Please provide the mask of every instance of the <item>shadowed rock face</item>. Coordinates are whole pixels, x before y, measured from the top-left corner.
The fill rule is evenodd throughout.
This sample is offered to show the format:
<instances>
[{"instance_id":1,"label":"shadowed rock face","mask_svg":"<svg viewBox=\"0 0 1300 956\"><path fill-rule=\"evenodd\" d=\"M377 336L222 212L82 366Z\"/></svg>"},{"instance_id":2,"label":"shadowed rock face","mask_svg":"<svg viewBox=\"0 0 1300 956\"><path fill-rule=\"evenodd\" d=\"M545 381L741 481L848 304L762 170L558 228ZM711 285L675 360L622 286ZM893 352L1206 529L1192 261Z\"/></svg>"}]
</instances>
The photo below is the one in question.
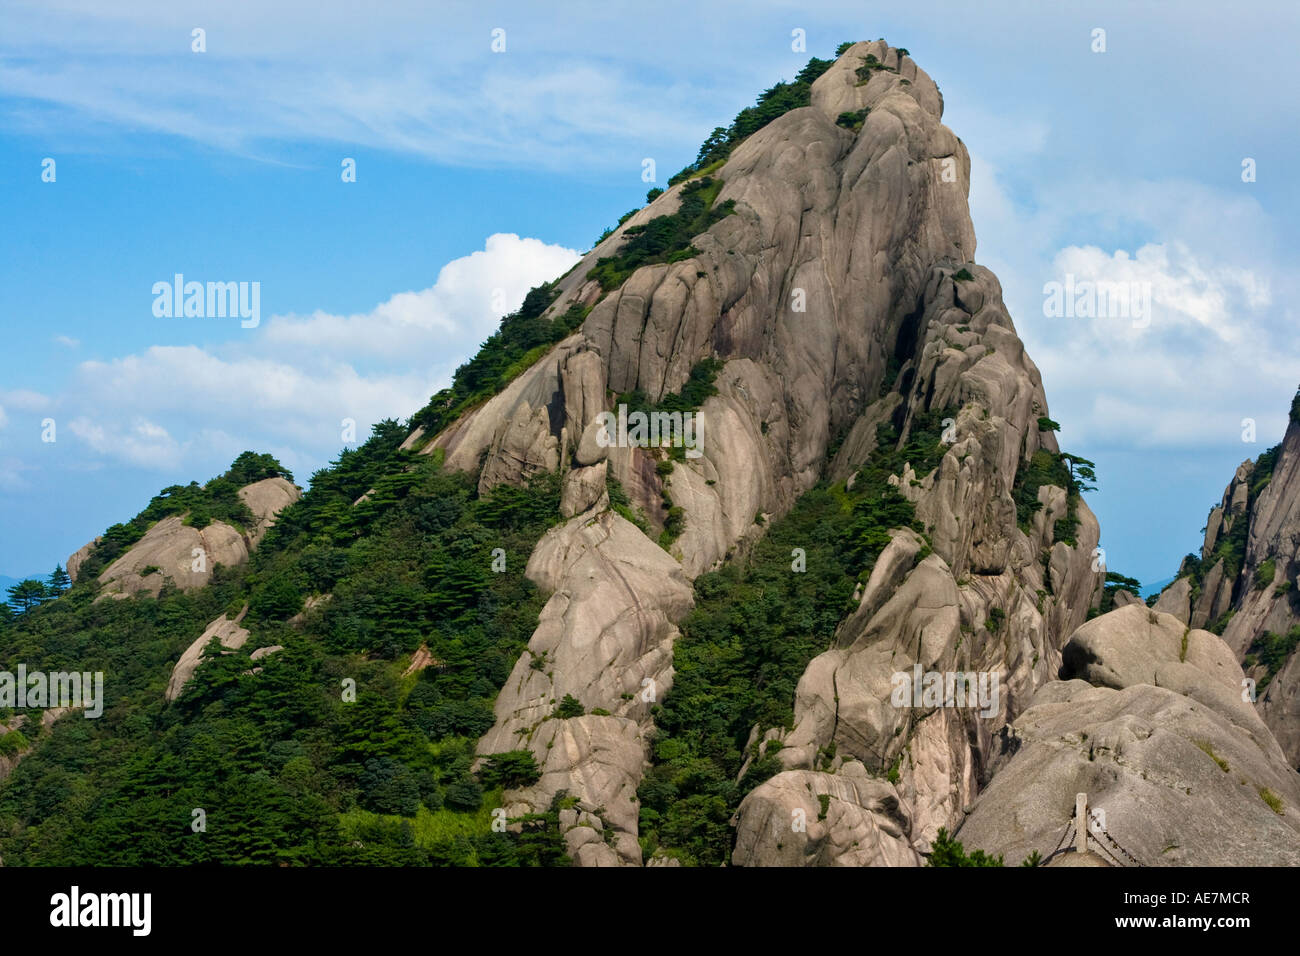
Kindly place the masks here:
<instances>
[{"instance_id":1,"label":"shadowed rock face","mask_svg":"<svg viewBox=\"0 0 1300 956\"><path fill-rule=\"evenodd\" d=\"M1251 459L1240 464L1220 502L1209 514L1201 556L1205 569L1198 591L1185 564L1179 577L1160 594L1154 609L1171 614L1197 628L1228 619L1222 629L1223 639L1238 660L1246 663L1246 675L1265 686L1256 701L1257 709L1282 746L1292 767L1300 767L1300 655L1292 654L1269 681L1266 665L1246 662L1251 645L1266 634L1285 635L1300 624L1300 599L1296 579L1300 566L1300 422L1292 421L1269 469ZM1221 544L1233 538L1245 541L1235 575L1221 554Z\"/></svg>"},{"instance_id":2,"label":"shadowed rock face","mask_svg":"<svg viewBox=\"0 0 1300 956\"><path fill-rule=\"evenodd\" d=\"M926 408L956 408L949 449L933 472L919 476L906 467L895 483L925 526L934 552L924 557L925 542L912 531L898 531L875 564L856 611L841 623L831 648L811 662L798 686L793 730L765 733L782 744L777 756L784 767L824 779L845 760L858 761L877 776L896 770L898 800L906 809L913 846L925 853L940 827L952 831L986 782L997 731L1021 712L1037 689L1055 678L1066 638L1084 619L1097 598L1101 574L1091 569L1099 532L1095 518L1080 501L1075 546L1054 540L1054 524L1067 510L1065 490L1045 485L1038 494L1043 505L1025 531L1018 527L1011 487L1021 462L1040 448L1056 451L1052 435L1036 428L1046 405L1038 372L1026 355L1001 302L1000 286L989 271L970 265L967 279L957 280L946 266L936 268L922 298L918 343L899 375L912 384L904 396L888 395L867 408L831 466L832 475L850 475L873 450L875 425L887 415L906 423ZM983 707L898 706L892 698L894 674L920 672L996 675L998 694ZM773 842L755 838L745 858L753 865L776 864L786 856ZM755 801L767 799L756 790L740 807L737 826L743 831ZM828 763L818 755L833 747L836 757ZM996 609L1005 617L990 629Z\"/></svg>"}]
</instances>

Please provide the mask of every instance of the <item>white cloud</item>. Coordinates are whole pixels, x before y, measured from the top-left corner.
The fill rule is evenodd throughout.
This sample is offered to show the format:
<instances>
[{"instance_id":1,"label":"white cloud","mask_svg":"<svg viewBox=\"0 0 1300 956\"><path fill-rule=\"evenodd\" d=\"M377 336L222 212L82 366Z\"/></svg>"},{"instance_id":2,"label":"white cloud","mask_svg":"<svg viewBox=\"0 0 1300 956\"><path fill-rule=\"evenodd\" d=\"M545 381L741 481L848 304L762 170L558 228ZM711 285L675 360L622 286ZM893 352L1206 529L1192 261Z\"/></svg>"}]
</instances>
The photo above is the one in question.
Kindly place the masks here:
<instances>
[{"instance_id":1,"label":"white cloud","mask_svg":"<svg viewBox=\"0 0 1300 956\"><path fill-rule=\"evenodd\" d=\"M580 257L579 252L535 239L500 233L489 236L483 249L444 265L433 286L420 291L399 293L369 312L347 316L318 312L306 317L293 315L271 317L263 338L268 347L308 348L327 351L343 357L373 354L393 359L444 354L448 347L469 351L494 331L502 315L519 305L529 288L565 273Z\"/></svg>"},{"instance_id":2,"label":"white cloud","mask_svg":"<svg viewBox=\"0 0 1300 956\"><path fill-rule=\"evenodd\" d=\"M34 470L32 466L13 456L0 456L0 488L8 492L15 492L28 489L31 485L22 477L22 472Z\"/></svg>"},{"instance_id":3,"label":"white cloud","mask_svg":"<svg viewBox=\"0 0 1300 956\"><path fill-rule=\"evenodd\" d=\"M1300 343L1295 339L1296 316L1292 306L1300 285L1280 258L1275 222L1251 193L1179 181L1110 181L1036 176L1029 187L1014 190L1000 168L973 156L971 210L981 242L978 260L1000 276L1007 308L1042 375L1053 418L1063 424L1062 444L1090 456L1105 450L1228 450L1243 457L1261 450L1240 444L1242 418L1256 419L1260 442L1277 440L1285 426L1286 413L1300 375ZM1067 273L1078 279L1146 283L1151 291L1151 319L1146 328L1126 318L1052 318L1044 316L1044 284L1064 281Z\"/></svg>"},{"instance_id":4,"label":"white cloud","mask_svg":"<svg viewBox=\"0 0 1300 956\"><path fill-rule=\"evenodd\" d=\"M342 448L342 419L354 419L361 440L371 424L385 418L405 418L425 404L432 393L449 382L451 372L495 329L501 314L518 307L528 289L565 272L578 258L576 251L511 234L495 234L486 241L484 249L445 264L430 288L397 294L366 313L350 315L273 316L251 339L242 337L220 346L153 346L133 355L81 362L69 388L56 401L61 414L69 417L68 431L94 456L154 469L183 471L201 477L247 448L271 451L303 479Z\"/></svg>"},{"instance_id":5,"label":"white cloud","mask_svg":"<svg viewBox=\"0 0 1300 956\"><path fill-rule=\"evenodd\" d=\"M79 339L60 334L54 337L54 341L59 344L69 348L76 348L81 344Z\"/></svg>"},{"instance_id":6,"label":"white cloud","mask_svg":"<svg viewBox=\"0 0 1300 956\"><path fill-rule=\"evenodd\" d=\"M1065 319L1081 323L1100 342L1120 341L1126 345L1146 344L1147 318L1158 331L1175 331L1195 335L1202 333L1226 343L1238 342L1256 326L1255 314L1271 303L1268 280L1249 269L1203 265L1182 242L1167 244L1146 244L1131 255L1122 248L1109 255L1097 246L1070 246L1059 251L1054 258L1051 282L1064 283L1067 276L1099 286L1109 285L1125 292L1132 322L1114 312L1111 319ZM1152 313L1138 317L1133 313L1145 311L1148 301Z\"/></svg>"},{"instance_id":7,"label":"white cloud","mask_svg":"<svg viewBox=\"0 0 1300 956\"><path fill-rule=\"evenodd\" d=\"M50 397L28 389L17 389L0 391L0 400L10 407L29 412L41 411L51 406L53 401Z\"/></svg>"},{"instance_id":8,"label":"white cloud","mask_svg":"<svg viewBox=\"0 0 1300 956\"><path fill-rule=\"evenodd\" d=\"M163 469L179 466L181 447L171 438L166 429L136 415L127 426L120 426L116 423L98 424L83 416L69 421L68 430L96 452L139 466Z\"/></svg>"}]
</instances>

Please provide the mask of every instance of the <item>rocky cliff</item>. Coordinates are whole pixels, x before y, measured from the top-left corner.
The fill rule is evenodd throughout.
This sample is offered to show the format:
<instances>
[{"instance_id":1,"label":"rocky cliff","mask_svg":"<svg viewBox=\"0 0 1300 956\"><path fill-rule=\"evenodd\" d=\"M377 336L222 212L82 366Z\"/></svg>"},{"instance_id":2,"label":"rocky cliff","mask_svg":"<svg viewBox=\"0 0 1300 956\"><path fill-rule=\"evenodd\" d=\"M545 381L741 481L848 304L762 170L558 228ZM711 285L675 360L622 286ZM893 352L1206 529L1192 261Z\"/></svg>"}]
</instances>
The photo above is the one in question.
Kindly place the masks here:
<instances>
[{"instance_id":1,"label":"rocky cliff","mask_svg":"<svg viewBox=\"0 0 1300 956\"><path fill-rule=\"evenodd\" d=\"M677 183L604 240L559 283L550 315L586 309L582 326L502 392L435 436L412 435L411 443L479 476L480 489L558 469L564 473L566 522L539 544L527 572L551 597L535 635L496 702L496 725L478 745L484 755L526 745L544 770L538 783L508 795L511 813L542 809L563 795L567 845L579 864L640 863L636 788L651 759L656 700L673 693L673 647L692 602L690 581L728 561L744 561L756 538L819 481L851 488L881 457L894 462L912 432L942 420L938 460L904 460L887 481L915 510L916 527L897 529L860 579L853 607L799 680L789 725L751 727L746 765L776 759L778 772L749 791L733 816L735 864L905 865L921 863L940 829L959 830L1022 739L1103 734L1163 712L1192 713L1165 781L1172 833L1183 813L1173 795L1210 749L1231 754L1244 781L1197 798L1224 805L1207 822L1276 837L1278 860L1292 858L1296 790L1275 740L1227 697L1236 675L1218 637L1195 630L1196 658L1213 659L1213 674L1183 666L1174 690L1148 666L1116 683L1062 656L1068 641L1144 642L1132 603L1081 628L1100 599L1105 570L1092 563L1100 532L1055 441L1042 382L1005 309L996 277L973 262L975 239L967 208L969 158L960 140L942 124L942 99L933 81L903 52L881 42L852 44L812 85L809 106L789 111L745 139L708 172L730 212L690 241L689 255L635 269L616 289L603 288L598 269L652 222L683 207L692 180ZM658 447L608 447L596 416L633 392L653 403L682 390L701 360L720 360L715 393L698 408L705 437L699 457L673 460ZM919 694L901 704L894 693L900 673L994 684L977 708ZM1038 843L987 821L988 812L968 824L977 844L1015 854ZM642 529L612 513L606 479L614 479L649 521ZM1078 774L1039 781L1055 802L1043 820L1073 800ZM665 497L681 515L676 536L666 536ZM1036 773L1029 745L1009 775ZM566 717L556 707L567 694L588 713ZM1165 863L1205 859L1204 847L1168 856ZM1287 807L1279 817L1260 794Z\"/></svg>"},{"instance_id":2,"label":"rocky cliff","mask_svg":"<svg viewBox=\"0 0 1300 956\"><path fill-rule=\"evenodd\" d=\"M723 184L714 201L734 211L691 241L691 257L642 267L608 294L587 274L640 227L677 209L690 180L673 187L610 235L561 282L550 314L591 306L582 327L495 397L422 445L443 452L447 465L478 471L481 488L564 468L569 521L537 546L528 575L553 595L534 638L497 699L497 725L479 743L484 755L528 744L545 767L540 783L513 796L515 811L545 806L561 789L577 800L571 846L580 862L640 862L633 798L653 733L652 701L671 692L674 627L691 607L690 579L739 554L764 528L754 517L779 518L817 481L851 481L877 450L878 425L896 426L900 447L920 415L946 413L945 452L924 474L905 466L891 483L913 505L924 532L899 531L869 573L856 608L800 681L793 728L754 727L754 736L779 743L784 773L755 791L739 810L737 862L772 862L784 852L764 844L765 818L787 811L802 790L835 791L857 829L879 831L878 860L859 846L849 854L855 862L914 860L940 827L952 828L979 790L993 736L1060 667L1060 648L1096 599L1100 577L1090 568L1099 528L1085 505L1063 487L1042 483L1031 518L1017 522L1016 478L1037 453L1058 454L1054 436L1039 425L1048 408L1039 374L1013 330L996 277L971 261L976 243L967 208L969 158L960 140L941 123L942 99L933 81L906 55L882 42L853 44L812 86L809 106L788 112L744 140L710 176ZM701 457L675 462L665 478L660 449L601 447L595 421L617 394L640 391L652 402L681 389L701 359L724 362L713 395L698 409L705 433ZM925 670L997 672L1004 688L991 714L979 719L943 708L898 709L889 703L891 676L916 664ZM654 523L666 484L685 521L667 554L643 531L611 513L604 489L608 473ZM552 717L565 693L601 716ZM1068 513L1074 533L1057 533Z\"/></svg>"},{"instance_id":3,"label":"rocky cliff","mask_svg":"<svg viewBox=\"0 0 1300 956\"><path fill-rule=\"evenodd\" d=\"M1241 462L1220 501L1208 514L1201 553L1185 558L1175 581L1163 590L1153 607L1197 628L1209 628L1219 634L1245 668L1247 678L1254 682L1259 713L1278 739L1292 767L1300 767L1300 655L1294 653L1300 642L1300 592L1296 588L1300 562L1300 396L1296 397L1283 441L1257 458Z\"/></svg>"}]
</instances>

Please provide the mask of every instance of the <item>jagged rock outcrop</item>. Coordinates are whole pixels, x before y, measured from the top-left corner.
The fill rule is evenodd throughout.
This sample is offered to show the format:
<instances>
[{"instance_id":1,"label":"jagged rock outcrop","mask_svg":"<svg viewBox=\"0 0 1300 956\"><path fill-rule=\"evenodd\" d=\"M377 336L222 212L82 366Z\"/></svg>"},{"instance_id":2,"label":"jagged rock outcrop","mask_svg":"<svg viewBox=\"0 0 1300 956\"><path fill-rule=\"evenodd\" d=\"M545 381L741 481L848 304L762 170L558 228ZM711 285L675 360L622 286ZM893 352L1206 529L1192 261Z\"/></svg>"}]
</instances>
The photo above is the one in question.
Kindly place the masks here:
<instances>
[{"instance_id":1,"label":"jagged rock outcrop","mask_svg":"<svg viewBox=\"0 0 1300 956\"><path fill-rule=\"evenodd\" d=\"M71 582L76 583L81 566L91 553L102 541L102 536L98 536L91 541L84 545L67 558L65 569Z\"/></svg>"},{"instance_id":2,"label":"jagged rock outcrop","mask_svg":"<svg viewBox=\"0 0 1300 956\"><path fill-rule=\"evenodd\" d=\"M240 625L248 610L246 605L233 619L223 615L211 622L201 635L184 652L173 669L165 694L165 699L169 702L176 700L182 693L202 661L208 645L215 637L226 650L237 650L243 647L250 635L249 631Z\"/></svg>"},{"instance_id":3,"label":"jagged rock outcrop","mask_svg":"<svg viewBox=\"0 0 1300 956\"><path fill-rule=\"evenodd\" d=\"M1300 414L1294 411L1283 441L1256 460L1245 460L1237 469L1220 502L1208 515L1200 558L1185 560L1176 580L1163 590L1154 606L1198 628L1211 627L1221 632L1224 641L1246 668L1246 675L1258 683L1257 709L1278 740L1293 767L1300 767L1300 667L1293 649L1270 667L1263 655L1270 638L1277 644L1300 629L1300 592L1297 588L1297 575L1300 570Z\"/></svg>"},{"instance_id":4,"label":"jagged rock outcrop","mask_svg":"<svg viewBox=\"0 0 1300 956\"><path fill-rule=\"evenodd\" d=\"M141 592L157 597L167 580L183 591L206 586L216 564L231 566L244 563L273 524L278 513L301 496L300 490L284 478L272 477L241 487L237 493L254 518L252 524L245 533L226 523L214 520L201 529L185 525L183 515L172 515L158 521L133 545L100 574L101 596L124 598ZM97 538L68 558L68 566L78 568L101 539Z\"/></svg>"},{"instance_id":5,"label":"jagged rock outcrop","mask_svg":"<svg viewBox=\"0 0 1300 956\"><path fill-rule=\"evenodd\" d=\"M932 80L907 57L879 42L857 44L813 85L812 106L787 113L742 142L715 176L725 183L717 201L735 200L736 211L693 242L700 255L676 263L643 267L605 298L586 276L598 259L617 251L627 229L676 209L684 183L672 187L606 239L561 281L551 313L559 315L574 302L595 306L582 328L493 398L423 446L445 448L449 466L480 472L494 481L545 459L564 427L575 442L590 423L595 397L640 388L653 400L681 388L697 361L714 355L729 361L715 396L701 410L706 426L704 456L674 476L674 501L688 510L687 528L678 551L692 573L715 566L760 513L780 515L819 478L830 436L850 425L880 385L905 317L914 311L936 261L965 263L976 245L966 205L970 159L960 141L940 123L941 99ZM642 467L637 449L613 471L648 516L658 507L658 488L628 479ZM890 67L860 86L855 71L869 53ZM857 134L834 122L847 109L871 110ZM544 435L534 424L539 408L547 407L552 429ZM528 434L533 444L524 452L506 436ZM573 366L584 351L599 355L599 366L589 358ZM565 383L583 375L581 389Z\"/></svg>"},{"instance_id":6,"label":"jagged rock outcrop","mask_svg":"<svg viewBox=\"0 0 1300 956\"><path fill-rule=\"evenodd\" d=\"M1271 733L1241 693L1243 675L1226 644L1215 635L1191 628L1169 615L1131 606L1105 614L1081 627L1065 647L1062 680L1045 686L1014 725L999 735L988 788L978 797L957 836L968 846L1003 854L1012 865L1036 850L1044 859L1056 848L1072 817L1076 792L1087 792L1090 807L1104 811L1105 830L1142 865L1297 865L1300 861L1300 783ZM1119 865L1133 863L1106 843Z\"/></svg>"},{"instance_id":7,"label":"jagged rock outcrop","mask_svg":"<svg viewBox=\"0 0 1300 956\"><path fill-rule=\"evenodd\" d=\"M651 706L672 687L671 645L677 631L672 622L681 618L694 602L690 584L675 561L627 520L609 510L581 514L547 533L530 558L525 574L550 595L529 645L512 670L495 703L496 725L479 741L478 752L485 755L529 747L543 773L536 785L509 794L507 809L511 816L546 810L559 791L566 791L578 816L563 821L571 855L582 864L641 863L635 794L647 759ZM568 695L577 700L588 714L564 718L555 716L556 708Z\"/></svg>"},{"instance_id":8,"label":"jagged rock outcrop","mask_svg":"<svg viewBox=\"0 0 1300 956\"><path fill-rule=\"evenodd\" d=\"M735 815L737 864L918 864L940 828L957 829L1009 756L1011 729L1036 727L1047 718L1025 716L1031 701L1053 701L1119 729L1163 713L1237 756L1259 806L1272 815L1262 791L1290 802L1293 784L1279 774L1277 744L1221 680L1234 667L1210 636L1188 630L1188 659L1167 660L1172 623L1158 626L1159 665L1127 645L1151 637L1130 620L1151 613L1126 597L1091 630L1079 631L1101 596L1105 568L1093 564L1100 528L1084 502L1064 488L1042 483L1029 510L1020 484L1030 462L1058 455L1040 375L1015 332L995 276L971 261L976 247L966 203L970 162L963 144L941 124L942 101L932 81L906 56L880 42L855 44L813 84L810 107L790 111L741 142L713 175L735 210L692 241L692 257L640 268L607 296L587 275L598 259L616 254L629 228L676 209L684 184L671 188L602 243L557 285L556 316L575 303L591 309L582 327L497 395L424 444L444 450L449 466L478 472L481 488L556 467L566 470L563 513L576 515L538 546L528 572L554 592L531 643L497 702L497 724L478 745L481 755L529 745L543 769L542 782L507 796L516 809L539 809L563 789L578 800L563 820L571 853L581 864L638 863L634 791L653 724L636 688L647 675L667 694L674 626L690 606L689 580L745 549L764 529L754 516L780 517L822 477L852 482L877 451L878 425L895 427L900 450L920 418L945 413L944 455L924 474L908 463L889 480L913 505L924 534L898 529L859 589L858 604L798 683L792 729L755 727L751 739L761 755L773 749L784 771L749 793ZM699 413L705 437L697 454L666 469L658 448L604 446L591 426L612 395L639 389L653 402L682 388L696 364L708 357L725 363ZM620 484L655 536L665 525L664 492L684 514L685 525L665 556L640 530L608 513L600 470ZM896 695L898 675L934 676L975 699ZM1077 631L1072 664L1123 688L1057 682L1067 641ZM602 712L560 720L550 715L565 693ZM1279 825L1253 807L1224 810L1219 823L1240 814L1263 832ZM798 810L817 825L792 830L787 819ZM860 131L836 123L846 112L862 117ZM1192 772L1181 751L1168 775ZM636 576L618 574L628 554L635 555Z\"/></svg>"},{"instance_id":9,"label":"jagged rock outcrop","mask_svg":"<svg viewBox=\"0 0 1300 956\"><path fill-rule=\"evenodd\" d=\"M873 568L855 612L842 622L831 648L811 662L798 687L793 730L777 735L781 765L795 770L835 769L839 760L859 760L876 775L894 771L899 799L908 808L914 845L924 852L941 826L951 831L986 781L985 767L998 729L1021 712L1036 690L1055 677L1063 643L1095 602L1103 575L1091 568L1099 525L1081 500L1076 502L1078 523L1073 544L1056 540L1055 523L1069 512L1066 490L1044 485L1037 494L1041 505L1025 530L1018 527L1013 488L1023 461L1040 449L1056 452L1053 436L1036 425L1047 406L1039 375L1010 326L995 277L971 264L964 280L939 267L927 287L919 320L925 336L899 374L910 386L901 402L892 396L875 403L906 424L926 409L960 408L951 419L950 447L932 473L916 476L909 467L892 480L926 527L929 543L911 531L898 531ZM983 675L998 688L979 706L898 705L892 694L896 674L912 674L917 666L921 673ZM834 467L849 475L875 448L859 436L841 450ZM755 846L748 857L757 864L776 863L783 857L770 847ZM886 418L875 405L862 414L872 429ZM740 809L741 827L750 808L752 793Z\"/></svg>"},{"instance_id":10,"label":"jagged rock outcrop","mask_svg":"<svg viewBox=\"0 0 1300 956\"><path fill-rule=\"evenodd\" d=\"M916 866L921 862L911 843L911 821L892 786L869 775L860 763L850 762L834 775L804 771L784 771L757 787L746 800L746 811L740 819L733 859L735 865L830 866Z\"/></svg>"},{"instance_id":11,"label":"jagged rock outcrop","mask_svg":"<svg viewBox=\"0 0 1300 956\"><path fill-rule=\"evenodd\" d=\"M667 673L674 622L690 606L687 580L718 565L764 531L755 515L778 517L827 472L850 477L875 449L876 425L891 420L904 436L920 413L952 409L953 444L934 473L897 475L898 489L914 503L932 544L902 533L877 564L859 610L841 628L834 647L809 667L796 702L796 724L780 757L792 771L823 772L816 754L833 742L877 775L902 762L896 800L909 839L922 849L940 826L953 826L978 789L992 734L1056 673L1060 647L1096 599L1101 576L1090 567L1098 525L1080 501L1074 541L1055 541L1054 524L1071 510L1064 489L1040 488L1043 507L1025 531L1017 528L1013 486L1020 466L1041 449L1056 453L1054 437L1035 424L1048 411L1040 378L1006 315L996 277L970 261L976 244L966 203L970 161L964 146L941 122L942 100L932 80L905 55L879 41L855 44L812 86L811 106L786 113L739 144L715 175L735 210L693 241L695 257L641 268L607 296L586 276L599 258L615 254L629 228L676 209L684 184L672 187L602 243L559 283L552 315L576 303L592 308L583 326L491 399L424 444L422 451L441 448L448 466L478 472L481 489L503 481L519 482L573 458L565 489L565 514L606 506L593 466L618 480L655 535L664 527L663 492L685 513L684 528L651 580L610 597L625 607L602 608L597 620L625 610L630 595L683 592L660 606L663 630L653 639L658 667ZM509 749L541 722L571 685L586 706L627 713L591 688L597 672L621 694L635 691L618 659L642 660L644 636L573 662L533 665L541 652L590 645L581 614L559 615L548 607L533 643L498 700L498 724L479 745L482 754ZM639 389L653 401L682 388L695 364L713 356L726 362L699 414L704 436L700 453L662 474L655 448L598 447L591 425L613 394ZM932 668L997 671L1005 687L992 713L978 720L946 709L901 710L889 704L889 682L902 660ZM751 796L737 818L741 832L760 833L746 818L767 798ZM809 862L863 858L831 849L799 854ZM774 859L756 836L745 853L750 863ZM641 550L655 546L629 523L620 533ZM841 113L865 112L859 132L836 124ZM862 81L858 71L870 55L882 65ZM995 631L984 626L996 608L1005 618ZM526 801L535 807L554 788L549 785ZM826 459L836 437L843 439L833 463ZM564 527L586 527L581 514Z\"/></svg>"}]
</instances>

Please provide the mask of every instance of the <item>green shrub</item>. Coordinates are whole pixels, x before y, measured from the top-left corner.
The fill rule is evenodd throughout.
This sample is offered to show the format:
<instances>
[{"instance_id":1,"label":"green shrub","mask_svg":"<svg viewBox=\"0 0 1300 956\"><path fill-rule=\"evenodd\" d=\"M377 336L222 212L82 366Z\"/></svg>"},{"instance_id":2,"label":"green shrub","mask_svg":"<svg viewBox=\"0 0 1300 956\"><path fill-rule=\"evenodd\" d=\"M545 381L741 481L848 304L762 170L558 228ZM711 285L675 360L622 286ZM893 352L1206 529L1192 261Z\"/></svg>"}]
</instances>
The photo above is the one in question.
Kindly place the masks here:
<instances>
[{"instance_id":1,"label":"green shrub","mask_svg":"<svg viewBox=\"0 0 1300 956\"><path fill-rule=\"evenodd\" d=\"M1278 795L1269 788L1260 786L1258 792L1261 798L1269 807L1274 812L1279 815L1285 815L1285 809L1284 804Z\"/></svg>"},{"instance_id":2,"label":"green shrub","mask_svg":"<svg viewBox=\"0 0 1300 956\"><path fill-rule=\"evenodd\" d=\"M869 108L864 108L856 111L847 111L840 113L836 120L836 125L849 129L854 132L860 131L869 112Z\"/></svg>"},{"instance_id":3,"label":"green shrub","mask_svg":"<svg viewBox=\"0 0 1300 956\"><path fill-rule=\"evenodd\" d=\"M17 729L0 736L0 756L12 758L26 750L30 745L26 737Z\"/></svg>"},{"instance_id":4,"label":"green shrub","mask_svg":"<svg viewBox=\"0 0 1300 956\"><path fill-rule=\"evenodd\" d=\"M1001 854L995 857L987 855L981 850L974 850L968 854L961 843L949 836L945 828L940 828L931 846L931 851L927 861L927 866L936 867L1003 867L1003 858Z\"/></svg>"},{"instance_id":5,"label":"green shrub","mask_svg":"<svg viewBox=\"0 0 1300 956\"><path fill-rule=\"evenodd\" d=\"M1276 572L1276 567L1275 560L1271 558L1260 563L1255 570L1254 575L1254 588L1257 590L1264 590L1273 582Z\"/></svg>"},{"instance_id":6,"label":"green shrub","mask_svg":"<svg viewBox=\"0 0 1300 956\"><path fill-rule=\"evenodd\" d=\"M864 56L864 62L856 71L859 86L866 84L874 72L887 72L898 73L897 69L886 66L871 53Z\"/></svg>"},{"instance_id":7,"label":"green shrub","mask_svg":"<svg viewBox=\"0 0 1300 956\"><path fill-rule=\"evenodd\" d=\"M1300 625L1296 625L1285 635L1279 635L1266 631L1254 639L1247 649L1248 660L1262 664L1267 671L1258 683L1257 692L1262 692L1281 669L1300 644Z\"/></svg>"},{"instance_id":8,"label":"green shrub","mask_svg":"<svg viewBox=\"0 0 1300 956\"><path fill-rule=\"evenodd\" d=\"M1012 494L1017 510L1017 523L1028 534L1033 515L1043 507L1038 498L1038 490L1046 484L1063 488L1067 494L1067 514L1053 524L1053 542L1062 541L1073 547L1079 522L1077 510L1081 492L1095 489L1095 463L1068 453L1055 453L1040 448L1031 457L1029 462L1022 464L1013 483Z\"/></svg>"},{"instance_id":9,"label":"green shrub","mask_svg":"<svg viewBox=\"0 0 1300 956\"><path fill-rule=\"evenodd\" d=\"M487 756L479 772L479 780L489 789L501 788L514 789L530 786L541 778L540 770L532 753L527 748Z\"/></svg>"},{"instance_id":10,"label":"green shrub","mask_svg":"<svg viewBox=\"0 0 1300 956\"><path fill-rule=\"evenodd\" d=\"M809 105L811 100L811 85L833 64L833 60L823 60L813 57L800 71L792 83L780 82L760 95L755 106L741 110L728 128L716 127L699 149L696 160L669 179L669 185L674 185L700 173L708 168L720 166L742 140L791 110Z\"/></svg>"},{"instance_id":11,"label":"green shrub","mask_svg":"<svg viewBox=\"0 0 1300 956\"><path fill-rule=\"evenodd\" d=\"M583 716L585 713L585 709L579 700L570 694L566 694L555 708L553 712L553 716L560 719L565 719Z\"/></svg>"},{"instance_id":12,"label":"green shrub","mask_svg":"<svg viewBox=\"0 0 1300 956\"><path fill-rule=\"evenodd\" d=\"M714 208L714 202L724 183L706 176L688 184L681 191L679 208L673 214L656 217L643 224L629 227L624 234L625 240L614 256L602 257L588 273L588 278L597 280L606 292L617 288L638 268L645 265L676 262L698 254L690 241L734 211L734 201L729 200Z\"/></svg>"}]
</instances>

